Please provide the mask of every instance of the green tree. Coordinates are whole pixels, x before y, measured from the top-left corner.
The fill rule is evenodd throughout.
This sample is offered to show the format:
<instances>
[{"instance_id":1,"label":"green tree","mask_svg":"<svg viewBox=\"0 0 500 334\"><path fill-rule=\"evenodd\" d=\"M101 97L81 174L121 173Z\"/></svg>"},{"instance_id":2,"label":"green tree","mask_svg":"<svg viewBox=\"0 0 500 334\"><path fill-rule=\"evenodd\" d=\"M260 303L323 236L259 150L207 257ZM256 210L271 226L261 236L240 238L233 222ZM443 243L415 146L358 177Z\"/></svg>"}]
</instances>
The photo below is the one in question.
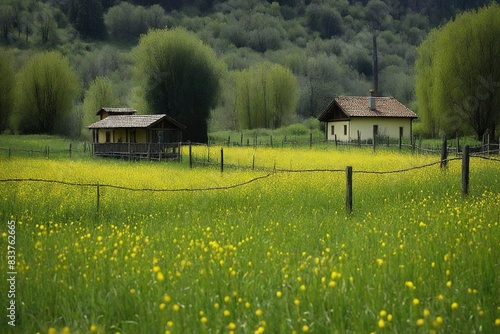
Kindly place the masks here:
<instances>
[{"instance_id":1,"label":"green tree","mask_svg":"<svg viewBox=\"0 0 500 334\"><path fill-rule=\"evenodd\" d=\"M207 131L207 121L211 109L215 107L220 89L220 78L224 75L225 68L222 62L217 59L212 49L201 41L196 35L181 28L176 28L172 30L152 30L147 34L142 36L138 45L133 51L137 86L142 90L142 95L148 107L147 112L155 114L165 113L187 126L183 139L200 142L206 142L208 138Z\"/></svg>"},{"instance_id":2,"label":"green tree","mask_svg":"<svg viewBox=\"0 0 500 334\"><path fill-rule=\"evenodd\" d=\"M419 58L416 64L416 75L417 97L419 110L425 114L424 121L444 119L444 122L434 124L447 133L454 133L466 127L471 127L480 140L485 133L494 138L496 126L500 123L500 62L500 44L497 39L500 34L500 5L493 4L476 11L472 11L461 14L455 20L436 30L422 43L418 50Z\"/></svg>"},{"instance_id":3,"label":"green tree","mask_svg":"<svg viewBox=\"0 0 500 334\"><path fill-rule=\"evenodd\" d=\"M71 68L67 59L57 52L44 52L36 55L27 62L22 68L18 74L16 82L16 118L18 130L22 133L35 133L54 134L57 125L65 120L72 108L74 100L79 90L77 76Z\"/></svg>"},{"instance_id":4,"label":"green tree","mask_svg":"<svg viewBox=\"0 0 500 334\"><path fill-rule=\"evenodd\" d=\"M103 8L101 0L72 0L70 4L69 15L70 20L78 32L85 38L94 38L101 39L106 36L106 28L104 24L103 12Z\"/></svg>"},{"instance_id":5,"label":"green tree","mask_svg":"<svg viewBox=\"0 0 500 334\"><path fill-rule=\"evenodd\" d=\"M98 118L95 113L103 107L117 107L118 100L115 95L113 88L112 82L106 77L99 76L91 84L85 94L83 105L84 118L83 119L83 125L86 126L98 120Z\"/></svg>"},{"instance_id":6,"label":"green tree","mask_svg":"<svg viewBox=\"0 0 500 334\"><path fill-rule=\"evenodd\" d=\"M9 53L0 49L0 132L6 129L9 125L9 121L12 109L13 101L12 96L14 84L14 74L12 61Z\"/></svg>"},{"instance_id":7,"label":"green tree","mask_svg":"<svg viewBox=\"0 0 500 334\"><path fill-rule=\"evenodd\" d=\"M248 69L235 73L235 104L238 116L240 127L248 129L257 128L277 128L283 126L288 117L296 114L298 90L297 81L291 70L280 65L264 62Z\"/></svg>"}]
</instances>

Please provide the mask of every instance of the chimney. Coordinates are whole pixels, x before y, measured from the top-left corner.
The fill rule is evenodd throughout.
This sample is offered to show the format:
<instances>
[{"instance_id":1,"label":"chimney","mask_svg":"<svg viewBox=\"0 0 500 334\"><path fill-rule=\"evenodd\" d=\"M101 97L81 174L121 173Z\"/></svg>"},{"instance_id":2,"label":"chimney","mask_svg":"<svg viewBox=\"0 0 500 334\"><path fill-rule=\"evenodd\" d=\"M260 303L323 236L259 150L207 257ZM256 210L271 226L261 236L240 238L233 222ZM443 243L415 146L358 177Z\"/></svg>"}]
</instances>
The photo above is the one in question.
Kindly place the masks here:
<instances>
[{"instance_id":1,"label":"chimney","mask_svg":"<svg viewBox=\"0 0 500 334\"><path fill-rule=\"evenodd\" d=\"M370 97L368 99L368 105L371 111L375 111L376 110L375 99L375 90L371 89L370 92Z\"/></svg>"}]
</instances>

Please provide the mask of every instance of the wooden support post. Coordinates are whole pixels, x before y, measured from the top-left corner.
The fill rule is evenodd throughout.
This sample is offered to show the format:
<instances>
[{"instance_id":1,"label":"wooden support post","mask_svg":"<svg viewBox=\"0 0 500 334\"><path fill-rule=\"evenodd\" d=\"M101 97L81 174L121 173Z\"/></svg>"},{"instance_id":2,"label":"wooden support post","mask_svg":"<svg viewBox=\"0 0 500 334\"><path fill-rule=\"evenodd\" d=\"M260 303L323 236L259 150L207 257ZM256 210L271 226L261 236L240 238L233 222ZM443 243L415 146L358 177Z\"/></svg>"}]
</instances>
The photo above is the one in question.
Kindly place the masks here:
<instances>
[{"instance_id":1,"label":"wooden support post","mask_svg":"<svg viewBox=\"0 0 500 334\"><path fill-rule=\"evenodd\" d=\"M255 168L255 152L252 157L252 170L256 169Z\"/></svg>"},{"instance_id":2,"label":"wooden support post","mask_svg":"<svg viewBox=\"0 0 500 334\"><path fill-rule=\"evenodd\" d=\"M459 156L460 148L460 142L459 137L457 134L456 141L456 156Z\"/></svg>"},{"instance_id":3,"label":"wooden support post","mask_svg":"<svg viewBox=\"0 0 500 334\"><path fill-rule=\"evenodd\" d=\"M446 168L447 166L447 140L446 135L443 135L442 141L441 154L441 160L440 167L442 168Z\"/></svg>"},{"instance_id":4,"label":"wooden support post","mask_svg":"<svg viewBox=\"0 0 500 334\"><path fill-rule=\"evenodd\" d=\"M398 150L401 151L402 149L402 138L403 140L402 136L401 132L400 132L398 140Z\"/></svg>"},{"instance_id":5,"label":"wooden support post","mask_svg":"<svg viewBox=\"0 0 500 334\"><path fill-rule=\"evenodd\" d=\"M192 154L192 145L190 141L189 142L189 166L192 170L193 165Z\"/></svg>"},{"instance_id":6,"label":"wooden support post","mask_svg":"<svg viewBox=\"0 0 500 334\"><path fill-rule=\"evenodd\" d=\"M337 139L337 135L335 133L334 137L335 147L337 148L338 143Z\"/></svg>"},{"instance_id":7,"label":"wooden support post","mask_svg":"<svg viewBox=\"0 0 500 334\"><path fill-rule=\"evenodd\" d=\"M487 152L488 157L490 154L490 135L488 134L486 138L487 138L487 145L486 143L487 148L486 150Z\"/></svg>"},{"instance_id":8,"label":"wooden support post","mask_svg":"<svg viewBox=\"0 0 500 334\"><path fill-rule=\"evenodd\" d=\"M375 153L376 149L376 143L377 129L374 125L373 128L373 150Z\"/></svg>"},{"instance_id":9,"label":"wooden support post","mask_svg":"<svg viewBox=\"0 0 500 334\"><path fill-rule=\"evenodd\" d=\"M223 173L224 169L224 157L223 148L221 148L221 173Z\"/></svg>"},{"instance_id":10,"label":"wooden support post","mask_svg":"<svg viewBox=\"0 0 500 334\"><path fill-rule=\"evenodd\" d=\"M462 194L463 196L467 196L469 192L469 166L470 162L469 151L469 144L464 147L462 159Z\"/></svg>"},{"instance_id":11,"label":"wooden support post","mask_svg":"<svg viewBox=\"0 0 500 334\"><path fill-rule=\"evenodd\" d=\"M97 194L96 203L96 216L99 217L100 213L100 187L99 183L97 183L96 188L96 196Z\"/></svg>"},{"instance_id":12,"label":"wooden support post","mask_svg":"<svg viewBox=\"0 0 500 334\"><path fill-rule=\"evenodd\" d=\"M240 141L240 146L243 146L243 132L241 132Z\"/></svg>"},{"instance_id":13,"label":"wooden support post","mask_svg":"<svg viewBox=\"0 0 500 334\"><path fill-rule=\"evenodd\" d=\"M357 130L357 137L358 143L358 147L361 147L361 134L360 130Z\"/></svg>"},{"instance_id":14,"label":"wooden support post","mask_svg":"<svg viewBox=\"0 0 500 334\"><path fill-rule=\"evenodd\" d=\"M72 143L70 143L69 146L69 158L73 157L72 156Z\"/></svg>"},{"instance_id":15,"label":"wooden support post","mask_svg":"<svg viewBox=\"0 0 500 334\"><path fill-rule=\"evenodd\" d=\"M352 166L347 166L346 169L346 204L345 202L346 208L346 213L351 215L352 211Z\"/></svg>"}]
</instances>

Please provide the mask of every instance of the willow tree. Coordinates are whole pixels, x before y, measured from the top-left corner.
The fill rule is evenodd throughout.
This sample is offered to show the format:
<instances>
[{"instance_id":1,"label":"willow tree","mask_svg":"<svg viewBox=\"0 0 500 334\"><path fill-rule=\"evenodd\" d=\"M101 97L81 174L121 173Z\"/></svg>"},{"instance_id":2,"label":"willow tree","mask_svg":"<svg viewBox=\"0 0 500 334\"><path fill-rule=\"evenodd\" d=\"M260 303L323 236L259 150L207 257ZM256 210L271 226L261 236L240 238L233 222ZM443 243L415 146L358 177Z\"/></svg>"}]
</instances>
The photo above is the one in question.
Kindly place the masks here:
<instances>
[{"instance_id":1,"label":"willow tree","mask_svg":"<svg viewBox=\"0 0 500 334\"><path fill-rule=\"evenodd\" d=\"M298 90L297 81L291 70L280 65L265 62L255 66L235 73L235 103L240 127L248 129L257 128L277 128L283 125L287 118L296 113Z\"/></svg>"},{"instance_id":2,"label":"willow tree","mask_svg":"<svg viewBox=\"0 0 500 334\"><path fill-rule=\"evenodd\" d=\"M43 52L36 55L25 64L17 75L16 86L16 114L14 115L17 125L18 130L23 133L32 133L55 134L58 124L62 127L73 106L74 101L79 90L78 81L75 73L71 68L68 59L57 52Z\"/></svg>"},{"instance_id":3,"label":"willow tree","mask_svg":"<svg viewBox=\"0 0 500 334\"><path fill-rule=\"evenodd\" d=\"M211 110L216 104L220 89L220 79L226 69L216 57L212 49L201 41L196 35L182 28L153 30L141 37L139 44L133 51L135 62L135 75L137 86L148 109L147 112L153 114L167 114L188 127L184 132L183 139L200 142L208 141L207 122Z\"/></svg>"},{"instance_id":4,"label":"willow tree","mask_svg":"<svg viewBox=\"0 0 500 334\"><path fill-rule=\"evenodd\" d=\"M418 59L416 63L416 90L419 112L423 113L427 126L433 128L433 132L440 131L451 134L472 129L480 140L486 133L494 139L496 126L500 123L500 62L500 44L498 40L500 33L500 5L492 4L477 11L465 12L452 21L440 28L434 30L418 48Z\"/></svg>"},{"instance_id":5,"label":"willow tree","mask_svg":"<svg viewBox=\"0 0 500 334\"><path fill-rule=\"evenodd\" d=\"M12 110L13 102L13 96L14 78L13 63L11 60L11 55L7 52L0 49L0 132L6 129L9 125L9 121Z\"/></svg>"},{"instance_id":6,"label":"willow tree","mask_svg":"<svg viewBox=\"0 0 500 334\"><path fill-rule=\"evenodd\" d=\"M86 126L98 120L98 118L96 115L97 111L104 107L117 107L118 100L114 92L112 82L106 77L97 77L91 84L87 90L84 99L83 103L84 119L84 125Z\"/></svg>"}]
</instances>

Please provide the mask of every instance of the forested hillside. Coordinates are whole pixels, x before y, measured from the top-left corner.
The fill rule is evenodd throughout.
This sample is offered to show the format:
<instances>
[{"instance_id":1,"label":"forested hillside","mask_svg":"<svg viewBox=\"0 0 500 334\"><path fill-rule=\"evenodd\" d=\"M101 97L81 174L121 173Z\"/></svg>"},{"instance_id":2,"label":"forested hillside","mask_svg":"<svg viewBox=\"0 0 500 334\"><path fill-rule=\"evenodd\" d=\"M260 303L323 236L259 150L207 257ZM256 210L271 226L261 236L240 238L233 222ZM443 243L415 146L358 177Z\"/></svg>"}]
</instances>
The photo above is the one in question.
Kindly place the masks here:
<instances>
[{"instance_id":1,"label":"forested hillside","mask_svg":"<svg viewBox=\"0 0 500 334\"><path fill-rule=\"evenodd\" d=\"M117 106L137 106L139 102L133 75L134 63L130 52L138 43L139 37L150 29L182 27L196 34L202 41L210 46L227 67L227 74L224 78L218 104L212 112L210 125L212 130L239 128L235 113L237 101L235 90L242 86L238 81L245 77L241 71L260 66L265 61L281 65L292 72L297 82L296 100L289 105L296 106L296 116L288 115L281 125L318 115L333 98L339 95L366 95L374 85L374 76L378 77L378 94L394 96L416 111L414 87L416 48L427 35L431 28L444 24L458 13L487 4L490 0L452 0L448 1L400 0L331 0L325 1L291 0L268 1L260 0L134 0L128 1L106 0L2 0L0 4L1 48L5 51L0 53L0 71L8 65L15 75L33 55L41 51L57 51L68 58L71 68L76 72L80 86L74 106L63 130L69 135L80 135L80 130L92 120L91 110L84 112L84 100L88 89L99 77L105 77L112 91L110 101ZM0 115L5 120L15 108L15 101L21 98L18 91L11 99L0 99ZM378 51L378 70L374 73L373 60L374 35ZM0 90L8 90L8 84L1 82Z\"/></svg>"}]
</instances>

